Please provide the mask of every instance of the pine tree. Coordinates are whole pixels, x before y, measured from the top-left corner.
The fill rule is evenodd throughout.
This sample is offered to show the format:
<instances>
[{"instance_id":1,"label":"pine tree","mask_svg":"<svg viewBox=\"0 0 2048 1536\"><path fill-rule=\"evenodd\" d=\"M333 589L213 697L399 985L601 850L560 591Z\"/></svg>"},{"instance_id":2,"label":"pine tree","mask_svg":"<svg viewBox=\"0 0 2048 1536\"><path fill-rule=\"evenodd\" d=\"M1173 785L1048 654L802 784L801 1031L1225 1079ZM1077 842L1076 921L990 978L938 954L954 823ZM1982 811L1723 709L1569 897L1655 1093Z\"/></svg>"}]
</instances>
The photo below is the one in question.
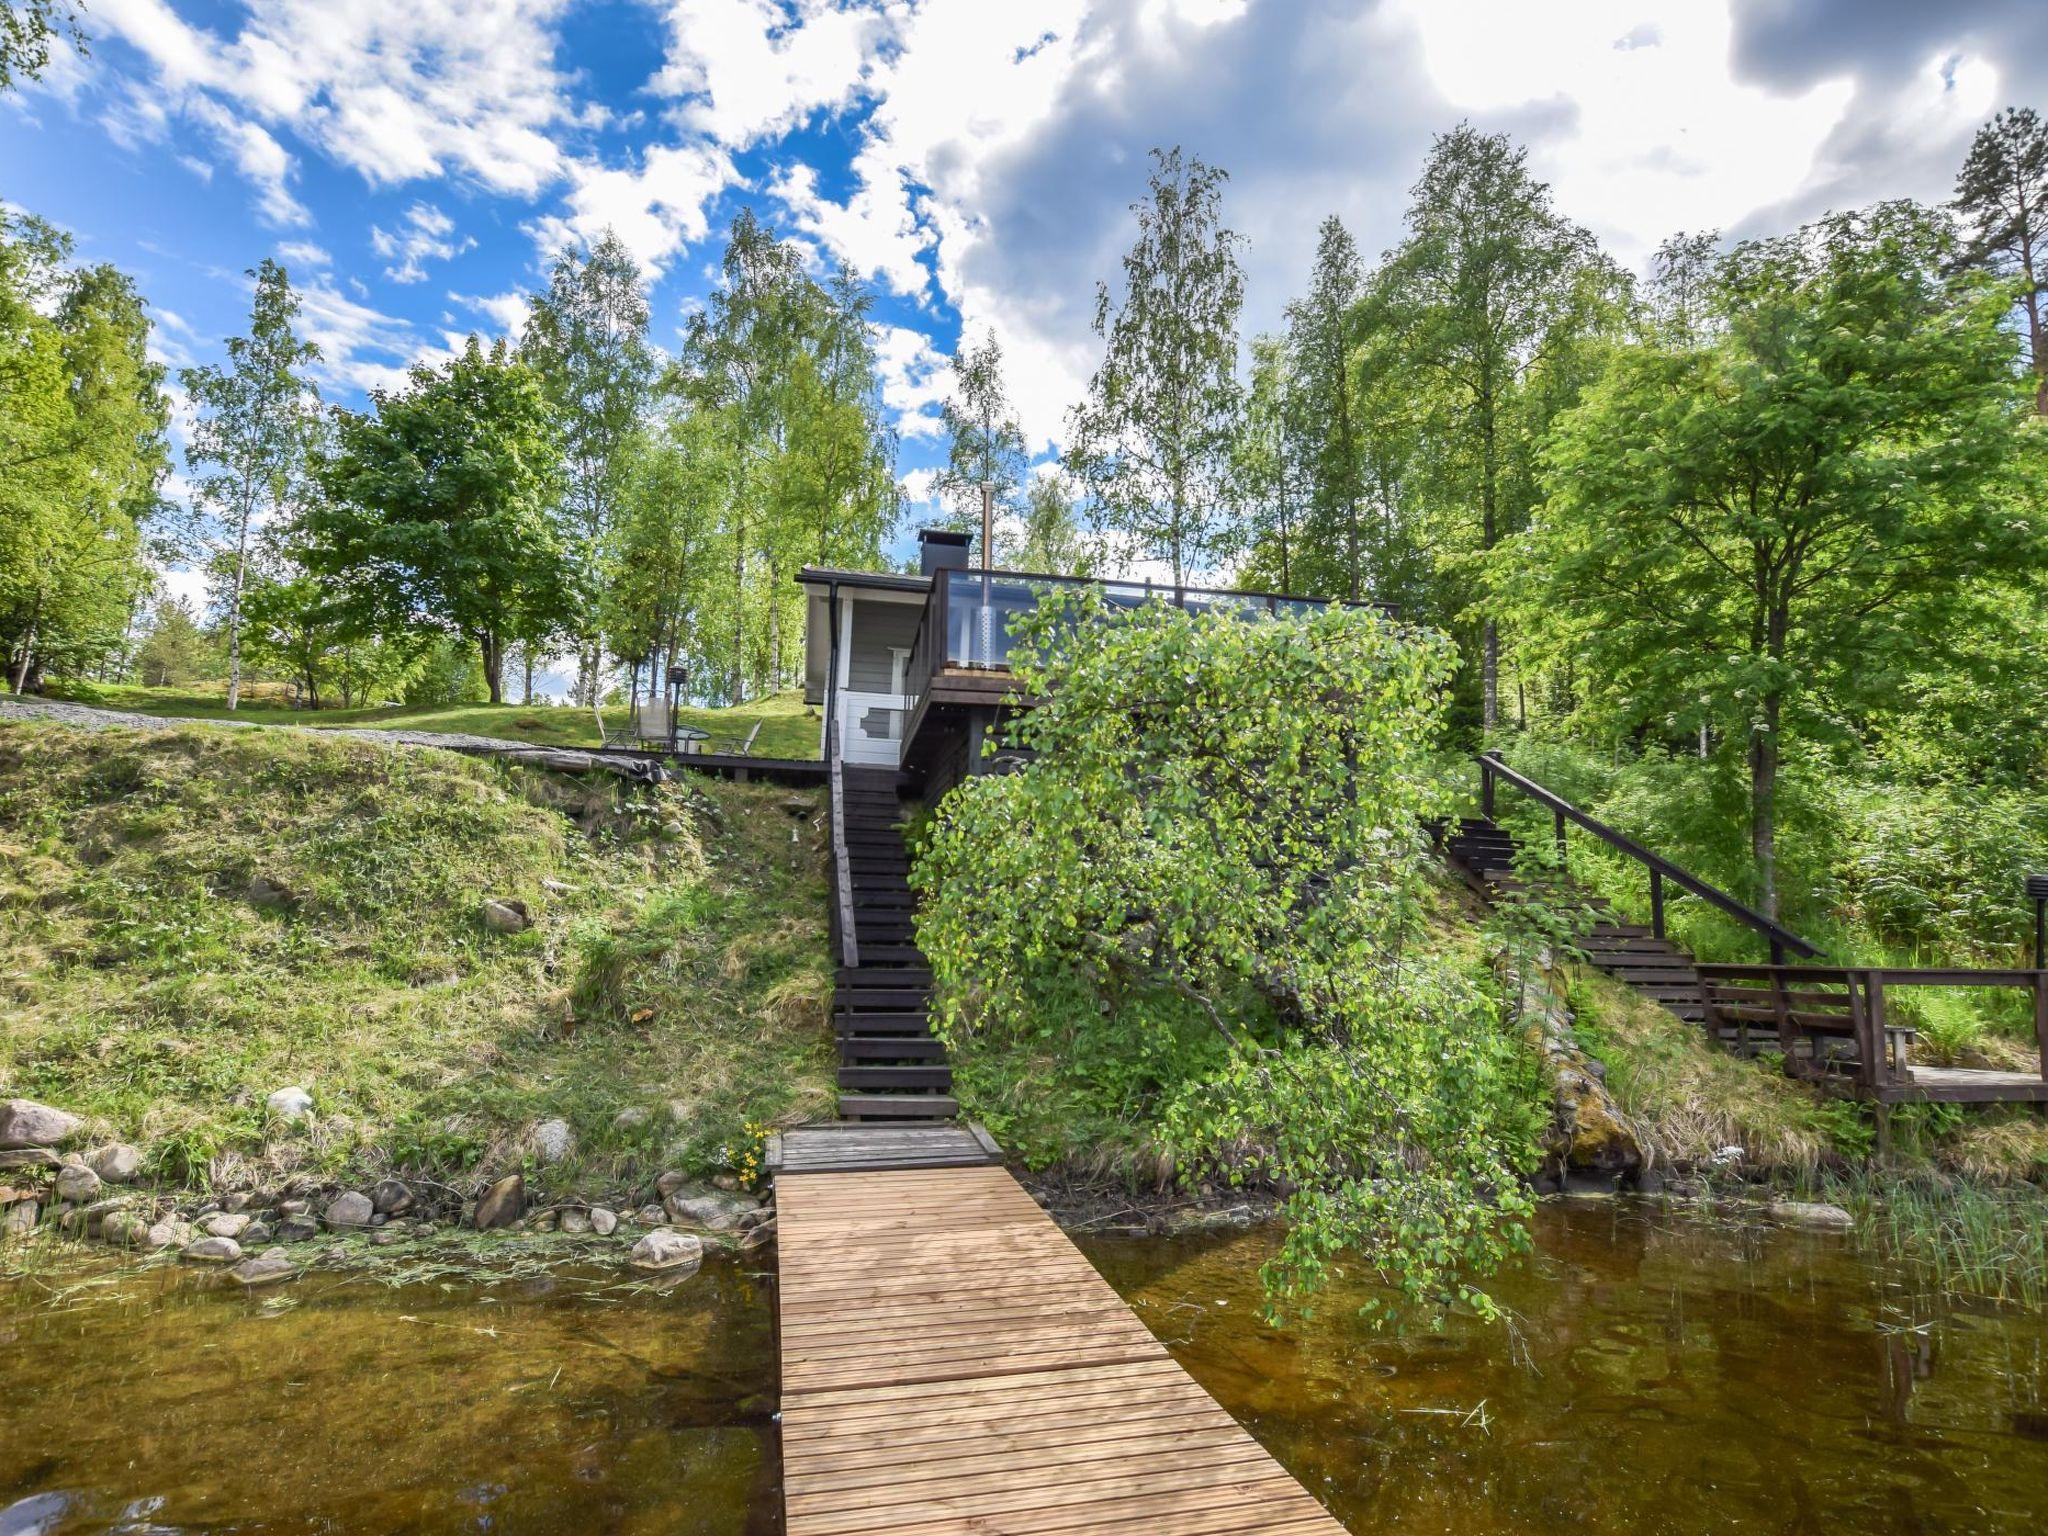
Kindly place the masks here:
<instances>
[{"instance_id":1,"label":"pine tree","mask_svg":"<svg viewBox=\"0 0 2048 1536\"><path fill-rule=\"evenodd\" d=\"M1971 230L1966 256L1969 263L2017 280L2029 362L2037 377L2036 411L2048 416L2048 318L2043 315L2042 285L2048 281L2048 124L2031 108L2007 108L1978 130L1957 180L1954 205Z\"/></svg>"}]
</instances>

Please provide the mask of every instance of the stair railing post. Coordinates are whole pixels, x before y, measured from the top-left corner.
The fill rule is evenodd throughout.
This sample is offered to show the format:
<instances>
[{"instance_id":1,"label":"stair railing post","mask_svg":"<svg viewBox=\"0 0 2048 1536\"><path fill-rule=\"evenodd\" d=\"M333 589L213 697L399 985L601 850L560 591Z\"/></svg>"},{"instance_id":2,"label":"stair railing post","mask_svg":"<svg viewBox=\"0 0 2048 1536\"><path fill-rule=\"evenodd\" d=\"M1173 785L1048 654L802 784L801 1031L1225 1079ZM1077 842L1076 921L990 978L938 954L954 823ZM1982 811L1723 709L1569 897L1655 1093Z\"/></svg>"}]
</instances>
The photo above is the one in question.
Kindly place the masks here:
<instances>
[{"instance_id":1,"label":"stair railing post","mask_svg":"<svg viewBox=\"0 0 2048 1536\"><path fill-rule=\"evenodd\" d=\"M1562 810L1554 810L1554 836L1561 871L1565 865L1567 857L1566 828L1566 819Z\"/></svg>"},{"instance_id":2,"label":"stair railing post","mask_svg":"<svg viewBox=\"0 0 2048 1536\"><path fill-rule=\"evenodd\" d=\"M1663 879L1661 871L1653 866L1650 870L1650 895L1653 937L1662 941L1666 936Z\"/></svg>"},{"instance_id":3,"label":"stair railing post","mask_svg":"<svg viewBox=\"0 0 2048 1536\"><path fill-rule=\"evenodd\" d=\"M1487 755L1482 753L1479 758L1479 763L1481 778L1481 807L1483 817L1490 821L1495 817L1495 782L1491 763Z\"/></svg>"}]
</instances>

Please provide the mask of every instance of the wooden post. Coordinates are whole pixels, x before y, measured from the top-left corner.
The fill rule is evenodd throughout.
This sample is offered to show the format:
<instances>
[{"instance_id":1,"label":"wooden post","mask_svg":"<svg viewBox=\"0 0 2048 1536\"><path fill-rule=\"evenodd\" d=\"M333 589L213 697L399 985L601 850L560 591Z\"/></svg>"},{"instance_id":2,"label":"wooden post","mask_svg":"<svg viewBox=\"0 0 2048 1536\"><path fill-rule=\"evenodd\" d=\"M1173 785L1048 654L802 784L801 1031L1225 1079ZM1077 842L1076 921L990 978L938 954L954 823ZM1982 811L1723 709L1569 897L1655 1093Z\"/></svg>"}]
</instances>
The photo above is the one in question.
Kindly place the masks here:
<instances>
[{"instance_id":1,"label":"wooden post","mask_svg":"<svg viewBox=\"0 0 2048 1536\"><path fill-rule=\"evenodd\" d=\"M1779 1044L1788 1075L1796 1077L1804 1075L1798 1064L1797 1041L1786 995L1783 965L1773 965L1770 979L1771 995Z\"/></svg>"},{"instance_id":2,"label":"wooden post","mask_svg":"<svg viewBox=\"0 0 2048 1536\"><path fill-rule=\"evenodd\" d=\"M1489 821L1493 819L1495 812L1495 783L1491 763L1483 753L1479 759L1481 778L1481 802L1482 816Z\"/></svg>"},{"instance_id":3,"label":"wooden post","mask_svg":"<svg viewBox=\"0 0 2048 1536\"><path fill-rule=\"evenodd\" d=\"M2034 974L2034 1024L2044 1080L2048 1080L2048 971L2037 968Z\"/></svg>"},{"instance_id":4,"label":"wooden post","mask_svg":"<svg viewBox=\"0 0 2048 1536\"><path fill-rule=\"evenodd\" d=\"M1554 811L1554 836L1561 868L1565 865L1567 852L1566 841L1566 822L1563 811Z\"/></svg>"},{"instance_id":5,"label":"wooden post","mask_svg":"<svg viewBox=\"0 0 2048 1536\"><path fill-rule=\"evenodd\" d=\"M1663 878L1660 870L1652 866L1650 870L1650 894L1653 936L1661 941L1666 935Z\"/></svg>"},{"instance_id":6,"label":"wooden post","mask_svg":"<svg viewBox=\"0 0 2048 1536\"><path fill-rule=\"evenodd\" d=\"M1873 968L1866 973L1866 1006L1862 1049L1865 1081L1874 1089L1883 1088L1893 1079L1885 1054L1885 1009L1883 972Z\"/></svg>"}]
</instances>

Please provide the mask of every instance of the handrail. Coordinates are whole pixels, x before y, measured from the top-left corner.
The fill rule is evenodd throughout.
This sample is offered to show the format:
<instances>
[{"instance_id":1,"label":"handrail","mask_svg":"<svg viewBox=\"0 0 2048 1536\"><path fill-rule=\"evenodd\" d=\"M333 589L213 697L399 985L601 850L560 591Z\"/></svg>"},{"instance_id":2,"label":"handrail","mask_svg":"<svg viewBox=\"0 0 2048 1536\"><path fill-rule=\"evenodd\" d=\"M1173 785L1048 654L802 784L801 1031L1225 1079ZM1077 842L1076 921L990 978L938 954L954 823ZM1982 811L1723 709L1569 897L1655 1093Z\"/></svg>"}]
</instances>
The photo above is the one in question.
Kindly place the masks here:
<instances>
[{"instance_id":1,"label":"handrail","mask_svg":"<svg viewBox=\"0 0 2048 1536\"><path fill-rule=\"evenodd\" d=\"M850 969L859 968L860 961L846 842L843 771L835 698L832 717L827 720L826 745L828 759L831 836L840 947L843 964Z\"/></svg>"},{"instance_id":2,"label":"handrail","mask_svg":"<svg viewBox=\"0 0 2048 1536\"><path fill-rule=\"evenodd\" d=\"M1564 822L1572 821L1650 870L1653 928L1658 937L1663 937L1663 881L1668 880L1767 937L1774 963L1782 963L1787 949L1810 959L1821 955L1821 949L1787 928L1589 815L1543 786L1507 766L1497 750L1490 749L1478 755L1482 781L1482 813L1491 818L1494 806L1494 780L1501 779L1553 812L1560 852L1564 844Z\"/></svg>"}]
</instances>

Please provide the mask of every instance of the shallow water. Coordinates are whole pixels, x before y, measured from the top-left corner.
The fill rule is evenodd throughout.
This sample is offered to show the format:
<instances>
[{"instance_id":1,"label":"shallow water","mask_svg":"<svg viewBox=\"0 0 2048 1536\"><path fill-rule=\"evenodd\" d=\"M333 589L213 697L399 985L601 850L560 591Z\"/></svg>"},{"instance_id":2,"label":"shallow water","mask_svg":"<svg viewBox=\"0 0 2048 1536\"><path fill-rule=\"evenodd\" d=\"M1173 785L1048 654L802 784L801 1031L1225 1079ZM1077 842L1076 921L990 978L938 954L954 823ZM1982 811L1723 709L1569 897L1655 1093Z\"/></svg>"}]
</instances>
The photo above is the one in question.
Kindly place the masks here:
<instances>
[{"instance_id":1,"label":"shallow water","mask_svg":"<svg viewBox=\"0 0 2048 1536\"><path fill-rule=\"evenodd\" d=\"M2048 1318L2011 1313L1969 1315L1918 1304L1839 1237L1663 1212L1642 1203L1562 1203L1540 1211L1536 1255L1498 1288L1518 1317L1513 1345L1499 1327L1454 1324L1444 1336L1377 1337L1355 1320L1362 1287L1338 1285L1314 1316L1277 1331L1262 1326L1256 1271L1275 1244L1264 1232L1218 1242L1088 1242L1089 1254L1191 1372L1356 1533L1483 1533L1570 1528L1577 1532L1969 1533L2048 1530Z\"/></svg>"},{"instance_id":2,"label":"shallow water","mask_svg":"<svg viewBox=\"0 0 2048 1536\"><path fill-rule=\"evenodd\" d=\"M1083 1246L1190 1370L1356 1532L1779 1532L2033 1532L2048 1524L2048 1318L1943 1312L1916 1305L1841 1240L1612 1203L1547 1205L1538 1217L1538 1253L1500 1288L1520 1319L1513 1335L1474 1324L1404 1340L1372 1334L1352 1314L1362 1291L1343 1287L1278 1332L1262 1325L1256 1272L1274 1243L1269 1233L1171 1241L1088 1240ZM697 1532L760 1536L780 1529L771 1279L756 1266L720 1259L667 1293L617 1287L614 1276L392 1287L322 1274L255 1296L194 1268L120 1269L96 1260L0 1287L0 1536L94 1532ZM55 1305L49 1294L99 1280Z\"/></svg>"}]
</instances>

